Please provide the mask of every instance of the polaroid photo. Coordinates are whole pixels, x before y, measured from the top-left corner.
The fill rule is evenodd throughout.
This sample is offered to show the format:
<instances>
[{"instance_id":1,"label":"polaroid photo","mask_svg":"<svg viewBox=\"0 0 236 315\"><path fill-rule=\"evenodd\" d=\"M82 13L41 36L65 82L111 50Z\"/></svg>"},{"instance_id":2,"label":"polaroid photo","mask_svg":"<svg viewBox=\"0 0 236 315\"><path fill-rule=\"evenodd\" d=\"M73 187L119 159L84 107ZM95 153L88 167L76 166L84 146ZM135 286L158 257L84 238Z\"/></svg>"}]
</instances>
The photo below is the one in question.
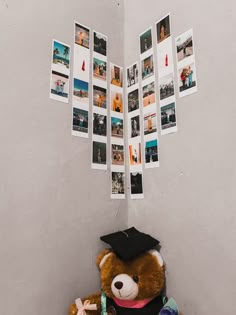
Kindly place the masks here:
<instances>
[{"instance_id":1,"label":"polaroid photo","mask_svg":"<svg viewBox=\"0 0 236 315\"><path fill-rule=\"evenodd\" d=\"M106 81L107 79L107 62L103 60L101 60L97 58L93 57L93 77L96 79Z\"/></svg>"},{"instance_id":2,"label":"polaroid photo","mask_svg":"<svg viewBox=\"0 0 236 315\"><path fill-rule=\"evenodd\" d=\"M155 88L155 82L152 82L148 84L144 86L143 86L142 90L143 94L143 107L145 107L152 104L156 103Z\"/></svg>"},{"instance_id":3,"label":"polaroid photo","mask_svg":"<svg viewBox=\"0 0 236 315\"><path fill-rule=\"evenodd\" d=\"M153 112L149 112L145 114L144 115L144 134L145 136L155 132L157 132L157 115L156 111L151 111Z\"/></svg>"},{"instance_id":4,"label":"polaroid photo","mask_svg":"<svg viewBox=\"0 0 236 315\"><path fill-rule=\"evenodd\" d=\"M140 53L142 54L146 52L152 48L152 28L149 28L149 29L140 35Z\"/></svg>"},{"instance_id":5,"label":"polaroid photo","mask_svg":"<svg viewBox=\"0 0 236 315\"><path fill-rule=\"evenodd\" d=\"M92 168L95 169L107 169L107 167L106 162L107 164L106 155L106 143L95 141L93 141L92 146Z\"/></svg>"},{"instance_id":6,"label":"polaroid photo","mask_svg":"<svg viewBox=\"0 0 236 315\"><path fill-rule=\"evenodd\" d=\"M130 183L131 199L140 199L144 197L143 194L143 185L142 172L133 172L131 173L130 174Z\"/></svg>"},{"instance_id":7,"label":"polaroid photo","mask_svg":"<svg viewBox=\"0 0 236 315\"><path fill-rule=\"evenodd\" d=\"M176 106L175 102L173 102L171 103L161 107L161 135L163 135L175 132L177 131L176 114Z\"/></svg>"},{"instance_id":8,"label":"polaroid photo","mask_svg":"<svg viewBox=\"0 0 236 315\"><path fill-rule=\"evenodd\" d=\"M112 199L121 199L125 198L125 173L123 172L112 172L111 177L112 181L111 196Z\"/></svg>"},{"instance_id":9,"label":"polaroid photo","mask_svg":"<svg viewBox=\"0 0 236 315\"><path fill-rule=\"evenodd\" d=\"M72 131L72 135L77 136L88 138L88 112L89 111L78 108L73 107L73 114Z\"/></svg>"},{"instance_id":10,"label":"polaroid photo","mask_svg":"<svg viewBox=\"0 0 236 315\"><path fill-rule=\"evenodd\" d=\"M57 72L58 71L51 70L50 90L50 98L55 100L67 103L69 102L69 76L65 74Z\"/></svg>"},{"instance_id":11,"label":"polaroid photo","mask_svg":"<svg viewBox=\"0 0 236 315\"><path fill-rule=\"evenodd\" d=\"M70 46L67 45L59 41L55 40L53 40L52 43L52 69L56 71L64 74L69 75L70 71L70 59L71 51Z\"/></svg>"},{"instance_id":12,"label":"polaroid photo","mask_svg":"<svg viewBox=\"0 0 236 315\"><path fill-rule=\"evenodd\" d=\"M119 113L123 113L123 94L115 91L111 90L111 96L110 100L111 104L111 111L113 111Z\"/></svg>"},{"instance_id":13,"label":"polaroid photo","mask_svg":"<svg viewBox=\"0 0 236 315\"><path fill-rule=\"evenodd\" d=\"M177 37L176 37L175 41L177 58L177 62L180 62L191 56L193 56L194 52L193 43L193 30L191 29L186 32Z\"/></svg>"},{"instance_id":14,"label":"polaroid photo","mask_svg":"<svg viewBox=\"0 0 236 315\"><path fill-rule=\"evenodd\" d=\"M134 116L130 118L129 119L129 138L134 138L140 136L140 115L136 115L138 116Z\"/></svg>"},{"instance_id":15,"label":"polaroid photo","mask_svg":"<svg viewBox=\"0 0 236 315\"><path fill-rule=\"evenodd\" d=\"M90 74L90 50L87 49L82 46L76 45L75 44L74 51L74 61L73 74L74 78L79 78L79 79L84 81L89 82Z\"/></svg>"},{"instance_id":16,"label":"polaroid photo","mask_svg":"<svg viewBox=\"0 0 236 315\"><path fill-rule=\"evenodd\" d=\"M139 165L141 165L142 161L141 156L141 143L139 142L134 142L131 144L129 144L129 160L130 166Z\"/></svg>"},{"instance_id":17,"label":"polaroid photo","mask_svg":"<svg viewBox=\"0 0 236 315\"><path fill-rule=\"evenodd\" d=\"M178 77L179 93L179 97L183 97L187 95L189 95L195 92L197 92L197 87L196 72L195 63L191 63L179 69L178 70Z\"/></svg>"},{"instance_id":18,"label":"polaroid photo","mask_svg":"<svg viewBox=\"0 0 236 315\"><path fill-rule=\"evenodd\" d=\"M154 68L153 55L150 56L146 58L141 61L142 80L145 80L153 75L154 75Z\"/></svg>"},{"instance_id":19,"label":"polaroid photo","mask_svg":"<svg viewBox=\"0 0 236 315\"><path fill-rule=\"evenodd\" d=\"M115 117L111 117L111 136L115 138L123 138L123 131L124 133L123 127L124 129L123 123L123 119Z\"/></svg>"},{"instance_id":20,"label":"polaroid photo","mask_svg":"<svg viewBox=\"0 0 236 315\"><path fill-rule=\"evenodd\" d=\"M88 107L89 103L89 83L78 79L74 78L73 89L73 104L76 105L82 103L87 105Z\"/></svg>"},{"instance_id":21,"label":"polaroid photo","mask_svg":"<svg viewBox=\"0 0 236 315\"><path fill-rule=\"evenodd\" d=\"M115 86L119 87L123 87L123 68L111 63L110 64L110 68L111 78L110 76L111 80L110 83Z\"/></svg>"},{"instance_id":22,"label":"polaroid photo","mask_svg":"<svg viewBox=\"0 0 236 315\"><path fill-rule=\"evenodd\" d=\"M169 73L173 72L174 67L173 62L173 51L172 38L170 37L163 42L157 46L157 54L158 72L158 76L161 77L166 75Z\"/></svg>"},{"instance_id":23,"label":"polaroid photo","mask_svg":"<svg viewBox=\"0 0 236 315\"><path fill-rule=\"evenodd\" d=\"M128 112L131 112L139 109L139 89L137 89L133 91L128 93Z\"/></svg>"},{"instance_id":24,"label":"polaroid photo","mask_svg":"<svg viewBox=\"0 0 236 315\"><path fill-rule=\"evenodd\" d=\"M90 43L90 29L82 25L75 22L75 30L74 34L75 38L75 44L79 45L88 49L89 49Z\"/></svg>"},{"instance_id":25,"label":"polaroid photo","mask_svg":"<svg viewBox=\"0 0 236 315\"><path fill-rule=\"evenodd\" d=\"M159 167L159 156L158 158L159 143L157 138L145 141L145 168L150 168Z\"/></svg>"},{"instance_id":26,"label":"polaroid photo","mask_svg":"<svg viewBox=\"0 0 236 315\"><path fill-rule=\"evenodd\" d=\"M111 147L111 164L117 166L124 166L124 145L117 144L113 144L112 142Z\"/></svg>"},{"instance_id":27,"label":"polaroid photo","mask_svg":"<svg viewBox=\"0 0 236 315\"><path fill-rule=\"evenodd\" d=\"M167 38L171 36L170 19L170 15L167 15L156 23L157 42L157 44L158 44L162 42L167 39Z\"/></svg>"},{"instance_id":28,"label":"polaroid photo","mask_svg":"<svg viewBox=\"0 0 236 315\"><path fill-rule=\"evenodd\" d=\"M93 32L93 48L94 52L101 55L106 57L107 55L107 36L104 35L98 32L94 31Z\"/></svg>"},{"instance_id":29,"label":"polaroid photo","mask_svg":"<svg viewBox=\"0 0 236 315\"><path fill-rule=\"evenodd\" d=\"M93 86L93 106L97 106L95 107L106 109L107 107L107 90L104 88L94 85Z\"/></svg>"},{"instance_id":30,"label":"polaroid photo","mask_svg":"<svg viewBox=\"0 0 236 315\"><path fill-rule=\"evenodd\" d=\"M102 115L97 113L93 113L93 135L96 135L106 137L107 135L107 119L106 115Z\"/></svg>"},{"instance_id":31,"label":"polaroid photo","mask_svg":"<svg viewBox=\"0 0 236 315\"><path fill-rule=\"evenodd\" d=\"M127 86L128 88L134 85L138 84L138 64L136 63L131 66L127 68Z\"/></svg>"},{"instance_id":32,"label":"polaroid photo","mask_svg":"<svg viewBox=\"0 0 236 315\"><path fill-rule=\"evenodd\" d=\"M159 89L160 99L161 101L174 95L175 94L174 87L174 80L173 73L171 73L159 79Z\"/></svg>"}]
</instances>

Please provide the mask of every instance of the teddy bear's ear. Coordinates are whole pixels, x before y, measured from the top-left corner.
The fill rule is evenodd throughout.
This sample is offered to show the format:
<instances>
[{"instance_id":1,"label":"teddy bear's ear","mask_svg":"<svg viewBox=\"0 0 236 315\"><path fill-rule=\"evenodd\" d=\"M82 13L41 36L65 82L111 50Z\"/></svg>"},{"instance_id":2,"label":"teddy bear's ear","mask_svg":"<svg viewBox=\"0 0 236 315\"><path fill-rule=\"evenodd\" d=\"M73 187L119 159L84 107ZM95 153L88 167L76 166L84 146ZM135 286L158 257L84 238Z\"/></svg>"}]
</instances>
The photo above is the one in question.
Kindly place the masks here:
<instances>
[{"instance_id":1,"label":"teddy bear's ear","mask_svg":"<svg viewBox=\"0 0 236 315\"><path fill-rule=\"evenodd\" d=\"M148 251L151 255L155 256L157 260L161 267L165 266L164 265L164 262L162 257L158 251L154 249L152 249Z\"/></svg>"},{"instance_id":2,"label":"teddy bear's ear","mask_svg":"<svg viewBox=\"0 0 236 315\"><path fill-rule=\"evenodd\" d=\"M100 269L101 269L106 260L112 253L112 251L108 249L106 249L102 251L98 256L96 262L97 267Z\"/></svg>"}]
</instances>

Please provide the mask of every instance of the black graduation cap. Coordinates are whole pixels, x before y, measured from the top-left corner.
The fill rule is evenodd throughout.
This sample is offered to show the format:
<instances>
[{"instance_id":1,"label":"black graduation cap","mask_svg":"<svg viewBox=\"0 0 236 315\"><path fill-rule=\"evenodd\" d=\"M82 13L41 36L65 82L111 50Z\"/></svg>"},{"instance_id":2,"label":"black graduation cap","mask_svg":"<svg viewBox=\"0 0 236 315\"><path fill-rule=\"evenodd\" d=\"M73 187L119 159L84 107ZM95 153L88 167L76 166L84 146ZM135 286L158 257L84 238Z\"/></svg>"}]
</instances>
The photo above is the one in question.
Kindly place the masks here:
<instances>
[{"instance_id":1,"label":"black graduation cap","mask_svg":"<svg viewBox=\"0 0 236 315\"><path fill-rule=\"evenodd\" d=\"M139 231L136 228L132 227L131 228L106 235L100 237L101 240L110 245L113 251L123 260L129 260L133 258L154 247L159 244L159 241L155 239L149 235Z\"/></svg>"}]
</instances>

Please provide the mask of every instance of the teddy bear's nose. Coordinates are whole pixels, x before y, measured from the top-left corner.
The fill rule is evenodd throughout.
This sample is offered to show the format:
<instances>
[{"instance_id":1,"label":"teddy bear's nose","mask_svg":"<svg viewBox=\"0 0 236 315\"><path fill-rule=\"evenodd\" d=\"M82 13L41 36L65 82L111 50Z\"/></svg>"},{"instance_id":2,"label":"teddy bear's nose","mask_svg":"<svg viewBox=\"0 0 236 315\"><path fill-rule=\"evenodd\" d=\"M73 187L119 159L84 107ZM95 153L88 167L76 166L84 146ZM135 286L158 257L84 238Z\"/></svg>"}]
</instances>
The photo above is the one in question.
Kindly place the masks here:
<instances>
[{"instance_id":1,"label":"teddy bear's nose","mask_svg":"<svg viewBox=\"0 0 236 315\"><path fill-rule=\"evenodd\" d=\"M123 283L120 281L118 281L114 283L114 285L118 290L122 288L123 287Z\"/></svg>"}]
</instances>

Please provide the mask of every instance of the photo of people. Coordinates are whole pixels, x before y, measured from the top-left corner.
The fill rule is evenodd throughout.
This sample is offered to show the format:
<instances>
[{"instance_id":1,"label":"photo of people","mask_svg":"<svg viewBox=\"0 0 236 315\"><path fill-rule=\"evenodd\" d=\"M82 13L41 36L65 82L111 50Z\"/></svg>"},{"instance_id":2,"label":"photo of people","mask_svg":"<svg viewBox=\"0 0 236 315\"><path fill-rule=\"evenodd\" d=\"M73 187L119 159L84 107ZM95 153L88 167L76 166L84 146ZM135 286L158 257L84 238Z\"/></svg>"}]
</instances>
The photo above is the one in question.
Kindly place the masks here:
<instances>
[{"instance_id":1,"label":"photo of people","mask_svg":"<svg viewBox=\"0 0 236 315\"><path fill-rule=\"evenodd\" d=\"M154 103L155 103L156 100L155 95L155 84L156 83L152 82L150 84L143 86L143 106L145 107Z\"/></svg>"},{"instance_id":2,"label":"photo of people","mask_svg":"<svg viewBox=\"0 0 236 315\"><path fill-rule=\"evenodd\" d=\"M129 155L130 165L137 165L141 164L141 144L139 141L138 143L134 143L130 145L129 146Z\"/></svg>"},{"instance_id":3,"label":"photo of people","mask_svg":"<svg viewBox=\"0 0 236 315\"><path fill-rule=\"evenodd\" d=\"M162 100L169 97L174 95L174 82L173 73L170 74L164 77L160 78L159 84L160 88L160 100Z\"/></svg>"},{"instance_id":4,"label":"photo of people","mask_svg":"<svg viewBox=\"0 0 236 315\"><path fill-rule=\"evenodd\" d=\"M147 59L142 60L142 80L144 80L149 77L153 75L154 74L154 70L153 55L150 56L146 58Z\"/></svg>"},{"instance_id":5,"label":"photo of people","mask_svg":"<svg viewBox=\"0 0 236 315\"><path fill-rule=\"evenodd\" d=\"M138 115L136 116L131 118L130 121L131 128L130 137L132 138L136 137L140 135L140 116Z\"/></svg>"},{"instance_id":6,"label":"photo of people","mask_svg":"<svg viewBox=\"0 0 236 315\"><path fill-rule=\"evenodd\" d=\"M112 160L112 164L115 165L124 165L124 146L122 145L113 144L111 145L112 149L112 157L111 155Z\"/></svg>"},{"instance_id":7,"label":"photo of people","mask_svg":"<svg viewBox=\"0 0 236 315\"><path fill-rule=\"evenodd\" d=\"M134 173L130 173L131 190L131 194L142 194L143 192L142 178L142 174L138 172Z\"/></svg>"},{"instance_id":8,"label":"photo of people","mask_svg":"<svg viewBox=\"0 0 236 315\"><path fill-rule=\"evenodd\" d=\"M156 139L154 140L153 140L145 142L145 162L146 164L156 162L158 162L158 140Z\"/></svg>"},{"instance_id":9,"label":"photo of people","mask_svg":"<svg viewBox=\"0 0 236 315\"><path fill-rule=\"evenodd\" d=\"M123 99L122 94L114 91L111 91L111 110L117 112L123 113Z\"/></svg>"},{"instance_id":10,"label":"photo of people","mask_svg":"<svg viewBox=\"0 0 236 315\"><path fill-rule=\"evenodd\" d=\"M162 107L161 108L161 129L163 130L171 127L175 127L176 125L176 117L175 108L175 104L174 102Z\"/></svg>"},{"instance_id":11,"label":"photo of people","mask_svg":"<svg viewBox=\"0 0 236 315\"><path fill-rule=\"evenodd\" d=\"M83 26L76 23L75 24L75 44L82 46L86 48L89 48L89 33L90 33L89 29Z\"/></svg>"},{"instance_id":12,"label":"photo of people","mask_svg":"<svg viewBox=\"0 0 236 315\"><path fill-rule=\"evenodd\" d=\"M106 117L105 115L101 115L96 113L93 113L93 134L102 136L106 136L107 134L107 122Z\"/></svg>"},{"instance_id":13,"label":"photo of people","mask_svg":"<svg viewBox=\"0 0 236 315\"><path fill-rule=\"evenodd\" d=\"M163 41L170 36L170 16L168 15L159 22L156 24L157 38L157 43L159 43Z\"/></svg>"},{"instance_id":14,"label":"photo of people","mask_svg":"<svg viewBox=\"0 0 236 315\"><path fill-rule=\"evenodd\" d=\"M196 86L196 78L195 67L194 63L191 64L184 67L179 70L179 92L183 92L184 91L192 88Z\"/></svg>"},{"instance_id":15,"label":"photo of people","mask_svg":"<svg viewBox=\"0 0 236 315\"><path fill-rule=\"evenodd\" d=\"M124 172L112 172L112 194L124 194L125 179L125 175Z\"/></svg>"},{"instance_id":16,"label":"photo of people","mask_svg":"<svg viewBox=\"0 0 236 315\"><path fill-rule=\"evenodd\" d=\"M150 49L151 47L152 49L152 37L151 28L148 30L140 36L140 48L141 54Z\"/></svg>"},{"instance_id":17,"label":"photo of people","mask_svg":"<svg viewBox=\"0 0 236 315\"><path fill-rule=\"evenodd\" d=\"M132 67L127 68L127 86L129 87L138 83L138 65L137 63L131 66Z\"/></svg>"},{"instance_id":18,"label":"photo of people","mask_svg":"<svg viewBox=\"0 0 236 315\"><path fill-rule=\"evenodd\" d=\"M193 55L193 37L192 30L190 30L188 31L176 38L176 46L177 56L178 62L192 55Z\"/></svg>"},{"instance_id":19,"label":"photo of people","mask_svg":"<svg viewBox=\"0 0 236 315\"><path fill-rule=\"evenodd\" d=\"M106 108L107 92L105 88L99 87L95 85L93 87L93 105L98 107L101 108Z\"/></svg>"},{"instance_id":20,"label":"photo of people","mask_svg":"<svg viewBox=\"0 0 236 315\"><path fill-rule=\"evenodd\" d=\"M106 62L94 57L93 60L93 74L94 78L105 80L106 80L106 72L107 64Z\"/></svg>"},{"instance_id":21,"label":"photo of people","mask_svg":"<svg viewBox=\"0 0 236 315\"><path fill-rule=\"evenodd\" d=\"M53 63L59 65L63 68L69 69L70 63L70 47L59 42L54 40L53 43Z\"/></svg>"},{"instance_id":22,"label":"photo of people","mask_svg":"<svg viewBox=\"0 0 236 315\"><path fill-rule=\"evenodd\" d=\"M89 85L88 83L78 79L74 78L74 82L73 95L74 100L77 101L89 104L89 100L88 89Z\"/></svg>"},{"instance_id":23,"label":"photo of people","mask_svg":"<svg viewBox=\"0 0 236 315\"><path fill-rule=\"evenodd\" d=\"M123 136L123 119L112 117L111 118L111 136L114 137L122 138Z\"/></svg>"},{"instance_id":24,"label":"photo of people","mask_svg":"<svg viewBox=\"0 0 236 315\"><path fill-rule=\"evenodd\" d=\"M102 55L106 56L107 54L107 37L103 35L100 33L94 31L93 34L94 51Z\"/></svg>"},{"instance_id":25,"label":"photo of people","mask_svg":"<svg viewBox=\"0 0 236 315\"><path fill-rule=\"evenodd\" d=\"M146 135L157 131L157 117L156 112L152 112L152 113L145 114L144 117L144 135Z\"/></svg>"},{"instance_id":26,"label":"photo of people","mask_svg":"<svg viewBox=\"0 0 236 315\"><path fill-rule=\"evenodd\" d=\"M69 76L55 71L52 71L51 78L51 90L50 88L51 94L51 98L54 98L55 95L58 100L61 98L62 99L68 99L64 101L68 101L69 85Z\"/></svg>"},{"instance_id":27,"label":"photo of people","mask_svg":"<svg viewBox=\"0 0 236 315\"><path fill-rule=\"evenodd\" d=\"M82 132L84 133L88 133L88 111L76 108L73 107L73 130L76 131Z\"/></svg>"},{"instance_id":28,"label":"photo of people","mask_svg":"<svg viewBox=\"0 0 236 315\"><path fill-rule=\"evenodd\" d=\"M117 66L113 64L111 64L111 84L116 86L121 87L123 86L123 72L122 68Z\"/></svg>"},{"instance_id":29,"label":"photo of people","mask_svg":"<svg viewBox=\"0 0 236 315\"><path fill-rule=\"evenodd\" d=\"M95 164L106 164L106 143L99 142L95 141L93 141L93 155L92 162Z\"/></svg>"},{"instance_id":30,"label":"photo of people","mask_svg":"<svg viewBox=\"0 0 236 315\"><path fill-rule=\"evenodd\" d=\"M128 94L128 112L131 112L135 110L139 109L139 90L137 89L129 93Z\"/></svg>"}]
</instances>

